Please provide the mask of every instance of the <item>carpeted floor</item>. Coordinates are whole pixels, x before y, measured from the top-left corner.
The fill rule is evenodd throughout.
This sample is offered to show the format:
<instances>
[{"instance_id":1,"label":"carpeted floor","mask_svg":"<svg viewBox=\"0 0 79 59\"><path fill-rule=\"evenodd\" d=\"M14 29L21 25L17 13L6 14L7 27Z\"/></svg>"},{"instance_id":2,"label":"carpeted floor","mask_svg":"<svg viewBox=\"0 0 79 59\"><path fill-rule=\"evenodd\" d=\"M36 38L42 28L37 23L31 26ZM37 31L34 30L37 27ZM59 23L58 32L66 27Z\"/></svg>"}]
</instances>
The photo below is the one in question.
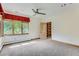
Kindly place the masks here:
<instances>
[{"instance_id":1,"label":"carpeted floor","mask_svg":"<svg viewBox=\"0 0 79 59\"><path fill-rule=\"evenodd\" d=\"M3 47L2 51L0 53L1 56L70 56L74 55L75 56L79 56L79 47L72 46L67 44L57 42L50 39L37 39L39 40L34 40L26 42L19 43L7 45Z\"/></svg>"}]
</instances>

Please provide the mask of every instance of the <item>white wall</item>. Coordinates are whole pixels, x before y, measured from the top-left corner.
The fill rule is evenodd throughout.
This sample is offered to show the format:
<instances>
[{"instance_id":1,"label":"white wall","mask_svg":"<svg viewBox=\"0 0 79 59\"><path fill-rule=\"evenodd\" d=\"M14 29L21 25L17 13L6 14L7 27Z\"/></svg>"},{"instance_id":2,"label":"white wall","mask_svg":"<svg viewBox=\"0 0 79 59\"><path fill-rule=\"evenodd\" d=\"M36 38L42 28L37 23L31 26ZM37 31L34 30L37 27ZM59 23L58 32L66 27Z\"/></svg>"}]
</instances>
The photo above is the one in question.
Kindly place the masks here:
<instances>
[{"instance_id":1,"label":"white wall","mask_svg":"<svg viewBox=\"0 0 79 59\"><path fill-rule=\"evenodd\" d=\"M73 5L72 7L68 8L66 10L64 10L64 12L61 13L62 13L56 16L55 19L52 20L54 28L52 30L55 31L53 32L54 34L52 35L53 40L62 41L62 42L71 43L71 44L79 45L79 5ZM74 7L72 8L72 7Z\"/></svg>"},{"instance_id":2,"label":"white wall","mask_svg":"<svg viewBox=\"0 0 79 59\"><path fill-rule=\"evenodd\" d=\"M29 38L33 39L34 38L39 38L40 34L40 24L41 18L38 16L35 16L31 17L31 20L29 26L30 24L29 29Z\"/></svg>"}]
</instances>

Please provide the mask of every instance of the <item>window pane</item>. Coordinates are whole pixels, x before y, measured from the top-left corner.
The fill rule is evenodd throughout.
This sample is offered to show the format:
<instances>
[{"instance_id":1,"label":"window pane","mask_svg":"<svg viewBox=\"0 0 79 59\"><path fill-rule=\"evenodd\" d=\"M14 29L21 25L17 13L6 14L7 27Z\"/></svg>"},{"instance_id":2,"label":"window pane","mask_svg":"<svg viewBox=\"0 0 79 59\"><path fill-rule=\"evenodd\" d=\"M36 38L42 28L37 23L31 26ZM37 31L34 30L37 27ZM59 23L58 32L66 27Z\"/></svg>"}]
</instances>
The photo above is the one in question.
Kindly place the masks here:
<instances>
[{"instance_id":1,"label":"window pane","mask_svg":"<svg viewBox=\"0 0 79 59\"><path fill-rule=\"evenodd\" d=\"M19 21L14 21L14 34L21 34L21 22Z\"/></svg>"},{"instance_id":2,"label":"window pane","mask_svg":"<svg viewBox=\"0 0 79 59\"><path fill-rule=\"evenodd\" d=\"M29 31L29 23L23 23L23 33L28 33Z\"/></svg>"},{"instance_id":3,"label":"window pane","mask_svg":"<svg viewBox=\"0 0 79 59\"><path fill-rule=\"evenodd\" d=\"M12 34L12 22L10 21L4 21L4 34Z\"/></svg>"}]
</instances>

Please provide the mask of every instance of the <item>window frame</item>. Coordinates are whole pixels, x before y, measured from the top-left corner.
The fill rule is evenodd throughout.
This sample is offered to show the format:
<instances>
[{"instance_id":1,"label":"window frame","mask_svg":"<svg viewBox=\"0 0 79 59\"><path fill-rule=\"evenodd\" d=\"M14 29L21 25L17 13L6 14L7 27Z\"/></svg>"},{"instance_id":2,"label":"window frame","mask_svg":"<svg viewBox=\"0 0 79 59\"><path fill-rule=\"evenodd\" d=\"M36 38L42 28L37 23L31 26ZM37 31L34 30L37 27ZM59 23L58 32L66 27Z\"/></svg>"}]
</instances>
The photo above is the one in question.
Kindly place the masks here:
<instances>
[{"instance_id":1,"label":"window frame","mask_svg":"<svg viewBox=\"0 0 79 59\"><path fill-rule=\"evenodd\" d=\"M29 23L27 21L28 25L28 33L24 33L23 30L23 23L25 23L27 22L23 22L22 25L22 33L24 34L28 34L29 32Z\"/></svg>"},{"instance_id":2,"label":"window frame","mask_svg":"<svg viewBox=\"0 0 79 59\"><path fill-rule=\"evenodd\" d=\"M16 22L21 22L21 33L19 34L15 34L14 31L14 22L17 20L6 20L8 19L0 21L2 22L3 31L3 35L6 36L19 35L24 35L29 34L29 22L24 22L18 21ZM4 34L4 21L11 21L12 23L12 34ZM28 33L23 33L23 23L28 23Z\"/></svg>"},{"instance_id":3,"label":"window frame","mask_svg":"<svg viewBox=\"0 0 79 59\"><path fill-rule=\"evenodd\" d=\"M22 27L21 29L22 25L22 22L20 21L13 20L13 35L18 35L22 34ZM20 26L21 33L15 33L15 26L14 28L15 22L21 22L21 28Z\"/></svg>"},{"instance_id":4,"label":"window frame","mask_svg":"<svg viewBox=\"0 0 79 59\"><path fill-rule=\"evenodd\" d=\"M8 21L12 22L12 20L11 20L5 19L7 20L3 20L2 24L3 22L3 35L13 35L13 22L12 25L12 34L5 34L4 31L4 21Z\"/></svg>"}]
</instances>

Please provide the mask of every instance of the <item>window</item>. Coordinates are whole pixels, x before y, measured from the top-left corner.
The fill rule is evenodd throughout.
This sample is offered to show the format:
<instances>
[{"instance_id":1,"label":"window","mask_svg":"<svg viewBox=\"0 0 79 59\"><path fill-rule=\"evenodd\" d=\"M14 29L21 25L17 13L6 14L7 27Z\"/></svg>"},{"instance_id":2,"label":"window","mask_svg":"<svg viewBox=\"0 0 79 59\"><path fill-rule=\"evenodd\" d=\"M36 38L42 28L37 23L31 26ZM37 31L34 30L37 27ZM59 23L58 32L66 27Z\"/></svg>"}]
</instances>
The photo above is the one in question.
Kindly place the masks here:
<instances>
[{"instance_id":1,"label":"window","mask_svg":"<svg viewBox=\"0 0 79 59\"><path fill-rule=\"evenodd\" d=\"M23 33L28 33L29 31L29 23L23 23Z\"/></svg>"},{"instance_id":2,"label":"window","mask_svg":"<svg viewBox=\"0 0 79 59\"><path fill-rule=\"evenodd\" d=\"M4 34L12 34L12 22L8 20L4 21Z\"/></svg>"},{"instance_id":3,"label":"window","mask_svg":"<svg viewBox=\"0 0 79 59\"><path fill-rule=\"evenodd\" d=\"M21 34L21 22L19 21L14 21L13 25L14 23L14 34Z\"/></svg>"},{"instance_id":4,"label":"window","mask_svg":"<svg viewBox=\"0 0 79 59\"><path fill-rule=\"evenodd\" d=\"M8 20L4 20L4 34L6 35L10 35L21 34L25 34L29 33L29 23L18 21ZM1 22L0 24L1 26Z\"/></svg>"}]
</instances>

